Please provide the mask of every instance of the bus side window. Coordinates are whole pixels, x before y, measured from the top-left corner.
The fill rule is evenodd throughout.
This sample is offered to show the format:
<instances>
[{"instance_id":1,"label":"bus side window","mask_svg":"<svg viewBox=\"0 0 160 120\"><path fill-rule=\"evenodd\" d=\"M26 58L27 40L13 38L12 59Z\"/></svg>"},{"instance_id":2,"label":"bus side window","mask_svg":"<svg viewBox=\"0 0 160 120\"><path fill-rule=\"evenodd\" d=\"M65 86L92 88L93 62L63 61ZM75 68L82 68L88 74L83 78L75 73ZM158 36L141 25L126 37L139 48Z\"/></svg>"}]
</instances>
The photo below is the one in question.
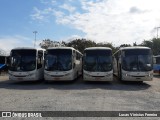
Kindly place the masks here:
<instances>
[{"instance_id":1,"label":"bus side window","mask_svg":"<svg viewBox=\"0 0 160 120\"><path fill-rule=\"evenodd\" d=\"M77 51L76 54L76 60L80 60L80 55Z\"/></svg>"},{"instance_id":2,"label":"bus side window","mask_svg":"<svg viewBox=\"0 0 160 120\"><path fill-rule=\"evenodd\" d=\"M44 51L40 50L38 52L38 58L37 65L37 69L38 69L42 68L43 58L43 52Z\"/></svg>"}]
</instances>

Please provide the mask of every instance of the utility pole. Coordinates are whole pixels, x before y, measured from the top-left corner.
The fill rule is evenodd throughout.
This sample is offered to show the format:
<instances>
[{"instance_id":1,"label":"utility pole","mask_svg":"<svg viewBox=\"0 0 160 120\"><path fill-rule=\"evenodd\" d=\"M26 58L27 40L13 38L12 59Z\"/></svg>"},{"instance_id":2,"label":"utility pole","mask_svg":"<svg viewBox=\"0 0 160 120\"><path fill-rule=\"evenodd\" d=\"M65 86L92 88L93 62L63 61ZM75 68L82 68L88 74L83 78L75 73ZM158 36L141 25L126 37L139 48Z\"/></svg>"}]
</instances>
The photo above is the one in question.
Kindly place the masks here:
<instances>
[{"instance_id":1,"label":"utility pole","mask_svg":"<svg viewBox=\"0 0 160 120\"><path fill-rule=\"evenodd\" d=\"M35 38L34 47L35 49L36 43L36 35L38 32L37 31L33 31L34 35L35 33Z\"/></svg>"},{"instance_id":2,"label":"utility pole","mask_svg":"<svg viewBox=\"0 0 160 120\"><path fill-rule=\"evenodd\" d=\"M155 28L157 32L157 40L158 38L158 30L160 27L155 27Z\"/></svg>"}]
</instances>

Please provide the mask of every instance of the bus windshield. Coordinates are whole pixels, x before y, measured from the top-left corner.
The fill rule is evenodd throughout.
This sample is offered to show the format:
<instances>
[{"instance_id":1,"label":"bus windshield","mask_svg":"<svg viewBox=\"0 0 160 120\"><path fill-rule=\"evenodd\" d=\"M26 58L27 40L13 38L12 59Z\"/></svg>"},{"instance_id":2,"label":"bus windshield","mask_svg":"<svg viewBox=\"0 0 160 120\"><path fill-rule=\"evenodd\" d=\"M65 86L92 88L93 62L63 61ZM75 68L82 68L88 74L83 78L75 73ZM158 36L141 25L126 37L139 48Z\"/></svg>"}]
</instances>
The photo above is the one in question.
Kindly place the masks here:
<instances>
[{"instance_id":1,"label":"bus windshield","mask_svg":"<svg viewBox=\"0 0 160 120\"><path fill-rule=\"evenodd\" d=\"M112 69L112 54L111 50L86 50L84 53L84 70L92 72L104 72L111 71Z\"/></svg>"},{"instance_id":2,"label":"bus windshield","mask_svg":"<svg viewBox=\"0 0 160 120\"><path fill-rule=\"evenodd\" d=\"M12 71L31 71L36 69L36 50L12 50L11 53L11 61L10 68L8 68Z\"/></svg>"},{"instance_id":3,"label":"bus windshield","mask_svg":"<svg viewBox=\"0 0 160 120\"><path fill-rule=\"evenodd\" d=\"M68 49L54 49L50 50L47 50L47 54L45 60L45 70L50 71L67 71L72 69L72 50Z\"/></svg>"},{"instance_id":4,"label":"bus windshield","mask_svg":"<svg viewBox=\"0 0 160 120\"><path fill-rule=\"evenodd\" d=\"M153 66L152 63L152 55L151 50L147 49L133 49L131 50L126 50L122 51L122 69L128 71L151 71Z\"/></svg>"}]
</instances>

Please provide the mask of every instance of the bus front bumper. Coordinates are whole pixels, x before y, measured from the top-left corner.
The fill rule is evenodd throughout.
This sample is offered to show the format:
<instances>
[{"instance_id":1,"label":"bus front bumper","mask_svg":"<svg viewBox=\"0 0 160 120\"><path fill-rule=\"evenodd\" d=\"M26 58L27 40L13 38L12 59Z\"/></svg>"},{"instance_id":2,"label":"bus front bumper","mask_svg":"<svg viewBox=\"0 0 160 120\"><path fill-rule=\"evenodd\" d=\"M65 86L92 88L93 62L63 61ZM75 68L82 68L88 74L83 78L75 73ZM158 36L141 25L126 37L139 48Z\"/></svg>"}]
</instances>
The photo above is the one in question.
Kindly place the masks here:
<instances>
[{"instance_id":1,"label":"bus front bumper","mask_svg":"<svg viewBox=\"0 0 160 120\"><path fill-rule=\"evenodd\" d=\"M84 71L83 74L83 80L86 81L113 81L113 73L111 72L106 73L108 74L104 73L97 73L100 75L93 75L96 73L89 73Z\"/></svg>"},{"instance_id":2,"label":"bus front bumper","mask_svg":"<svg viewBox=\"0 0 160 120\"><path fill-rule=\"evenodd\" d=\"M125 72L127 73L123 73L122 76L122 80L125 81L149 81L153 80L153 72L144 72L140 74L139 72L135 73L133 72L129 73Z\"/></svg>"},{"instance_id":3,"label":"bus front bumper","mask_svg":"<svg viewBox=\"0 0 160 120\"><path fill-rule=\"evenodd\" d=\"M36 77L36 73L33 72L29 73L24 73L26 74L22 73L19 73L9 72L9 80L14 81L36 81L40 80ZM19 76L19 74L20 74L20 75Z\"/></svg>"},{"instance_id":4,"label":"bus front bumper","mask_svg":"<svg viewBox=\"0 0 160 120\"><path fill-rule=\"evenodd\" d=\"M74 80L74 78L72 74L70 73L63 75L54 75L46 73L44 73L44 80L49 81L70 81Z\"/></svg>"}]
</instances>

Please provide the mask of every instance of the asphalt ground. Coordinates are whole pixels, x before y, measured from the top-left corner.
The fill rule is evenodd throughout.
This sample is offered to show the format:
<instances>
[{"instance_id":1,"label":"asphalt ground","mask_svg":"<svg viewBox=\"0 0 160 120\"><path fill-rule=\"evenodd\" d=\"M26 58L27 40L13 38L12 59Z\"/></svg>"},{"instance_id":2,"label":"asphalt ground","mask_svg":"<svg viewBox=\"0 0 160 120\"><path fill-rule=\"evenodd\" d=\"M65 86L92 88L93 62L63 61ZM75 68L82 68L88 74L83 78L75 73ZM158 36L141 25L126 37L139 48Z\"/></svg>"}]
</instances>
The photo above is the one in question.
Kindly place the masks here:
<instances>
[{"instance_id":1,"label":"asphalt ground","mask_svg":"<svg viewBox=\"0 0 160 120\"><path fill-rule=\"evenodd\" d=\"M47 82L43 81L31 82L17 82L9 81L7 75L2 75L4 76L0 76L0 110L3 111L160 111L160 76L154 76L153 81L135 82L121 82L114 76L114 81L110 82L84 82L80 76L76 81L66 82L62 81L58 82ZM115 117L111 118L99 117L90 118L90 117L85 118L81 117L58 117L53 119L63 120L70 120L79 119L77 120L85 119L89 120L114 119L122 120L124 119L128 120L132 119L136 120L138 118L136 117L131 118L131 117L126 118L122 117ZM140 119L156 120L160 118L155 117L149 118L142 118L138 117ZM52 119L54 118L40 118L42 119ZM12 118L16 120L18 118ZM7 117L3 119L8 119Z\"/></svg>"}]
</instances>

